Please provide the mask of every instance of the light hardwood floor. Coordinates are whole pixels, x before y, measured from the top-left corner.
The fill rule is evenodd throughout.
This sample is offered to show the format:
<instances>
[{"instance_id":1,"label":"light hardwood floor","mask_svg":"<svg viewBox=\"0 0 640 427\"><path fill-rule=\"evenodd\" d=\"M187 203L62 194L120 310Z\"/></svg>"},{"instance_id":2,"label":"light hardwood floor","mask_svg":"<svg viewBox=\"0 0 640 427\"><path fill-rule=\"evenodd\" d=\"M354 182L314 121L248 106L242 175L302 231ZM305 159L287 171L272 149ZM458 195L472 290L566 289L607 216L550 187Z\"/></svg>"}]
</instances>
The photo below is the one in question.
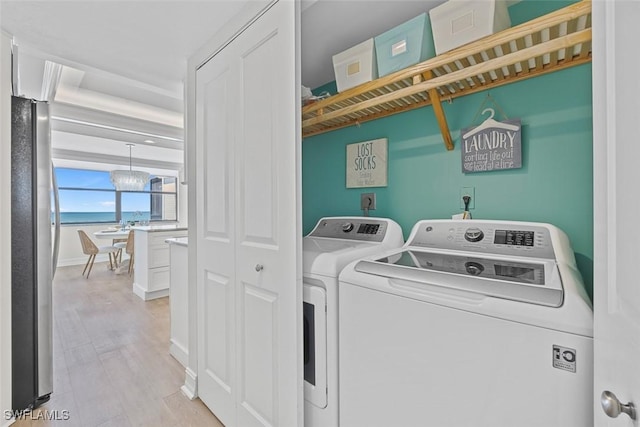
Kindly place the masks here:
<instances>
[{"instance_id":1,"label":"light hardwood floor","mask_svg":"<svg viewBox=\"0 0 640 427\"><path fill-rule=\"evenodd\" d=\"M81 276L83 265L59 268L53 285L54 321L54 392L50 401L37 410L14 423L15 427L62 425L83 427L170 426L223 426L200 400L189 401L179 390L184 382L184 369L169 353L169 337L170 319L168 297L145 302L132 293L132 278L126 274L116 275L103 263L95 265L88 280ZM48 421L43 418L53 415L57 418L69 419Z\"/></svg>"}]
</instances>

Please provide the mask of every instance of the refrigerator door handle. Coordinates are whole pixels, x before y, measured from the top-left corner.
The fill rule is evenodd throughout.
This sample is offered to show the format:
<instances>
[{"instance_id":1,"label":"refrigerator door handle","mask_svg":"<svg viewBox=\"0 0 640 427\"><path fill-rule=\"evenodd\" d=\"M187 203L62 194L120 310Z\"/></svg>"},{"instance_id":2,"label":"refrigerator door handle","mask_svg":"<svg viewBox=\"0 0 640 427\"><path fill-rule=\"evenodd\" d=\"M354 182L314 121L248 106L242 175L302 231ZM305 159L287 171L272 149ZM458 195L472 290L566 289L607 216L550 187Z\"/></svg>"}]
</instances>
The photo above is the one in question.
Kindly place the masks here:
<instances>
[{"instance_id":1,"label":"refrigerator door handle","mask_svg":"<svg viewBox=\"0 0 640 427\"><path fill-rule=\"evenodd\" d=\"M54 240L53 244L52 265L52 280L55 276L59 256L60 234L60 215L59 194L57 182L55 174L55 168L52 161L51 164L51 179L53 192L54 212Z\"/></svg>"},{"instance_id":2,"label":"refrigerator door handle","mask_svg":"<svg viewBox=\"0 0 640 427\"><path fill-rule=\"evenodd\" d=\"M53 390L52 341L53 326L52 321L52 262L53 248L51 232L51 190L52 186L50 169L52 164L49 104L42 102L34 102L33 116L35 141L35 166L37 170L37 185L34 189L37 200L37 216L34 245L37 249L36 299L37 333L36 351L37 355L37 383L36 406L48 399Z\"/></svg>"}]
</instances>

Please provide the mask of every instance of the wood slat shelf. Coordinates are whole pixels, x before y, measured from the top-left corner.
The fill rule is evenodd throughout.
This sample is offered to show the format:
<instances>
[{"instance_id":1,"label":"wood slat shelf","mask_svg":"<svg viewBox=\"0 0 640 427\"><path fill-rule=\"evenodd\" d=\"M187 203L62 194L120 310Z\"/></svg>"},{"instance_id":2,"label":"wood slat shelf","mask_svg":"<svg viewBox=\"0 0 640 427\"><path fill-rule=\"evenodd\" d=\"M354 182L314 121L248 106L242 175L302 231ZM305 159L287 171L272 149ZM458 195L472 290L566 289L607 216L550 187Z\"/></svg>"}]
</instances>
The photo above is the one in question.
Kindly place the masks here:
<instances>
[{"instance_id":1,"label":"wood slat shelf","mask_svg":"<svg viewBox=\"0 0 640 427\"><path fill-rule=\"evenodd\" d=\"M447 149L453 149L453 144L441 104L459 97L589 62L592 56L591 36L591 0L584 0L559 10L460 47L405 69L350 89L302 108L302 127L303 137L315 135L432 104Z\"/></svg>"}]
</instances>

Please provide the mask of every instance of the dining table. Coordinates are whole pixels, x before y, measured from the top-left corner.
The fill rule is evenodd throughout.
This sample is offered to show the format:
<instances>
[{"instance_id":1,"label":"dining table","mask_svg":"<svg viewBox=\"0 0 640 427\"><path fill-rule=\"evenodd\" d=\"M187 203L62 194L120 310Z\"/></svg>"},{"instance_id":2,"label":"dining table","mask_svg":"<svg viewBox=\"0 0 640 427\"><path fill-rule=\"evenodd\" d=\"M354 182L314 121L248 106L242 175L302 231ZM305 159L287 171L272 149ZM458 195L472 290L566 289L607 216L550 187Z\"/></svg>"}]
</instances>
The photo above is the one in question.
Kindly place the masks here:
<instances>
[{"instance_id":1,"label":"dining table","mask_svg":"<svg viewBox=\"0 0 640 427\"><path fill-rule=\"evenodd\" d=\"M127 239L130 231L128 228L123 230L121 229L107 229L98 231L93 233L94 236L99 239L112 239L114 240Z\"/></svg>"},{"instance_id":2,"label":"dining table","mask_svg":"<svg viewBox=\"0 0 640 427\"><path fill-rule=\"evenodd\" d=\"M98 239L111 239L113 244L120 242L127 241L131 229L128 227L124 229L114 227L98 231L92 234ZM116 265L112 269L116 271L120 271L123 265L119 265L118 261L116 259Z\"/></svg>"}]
</instances>

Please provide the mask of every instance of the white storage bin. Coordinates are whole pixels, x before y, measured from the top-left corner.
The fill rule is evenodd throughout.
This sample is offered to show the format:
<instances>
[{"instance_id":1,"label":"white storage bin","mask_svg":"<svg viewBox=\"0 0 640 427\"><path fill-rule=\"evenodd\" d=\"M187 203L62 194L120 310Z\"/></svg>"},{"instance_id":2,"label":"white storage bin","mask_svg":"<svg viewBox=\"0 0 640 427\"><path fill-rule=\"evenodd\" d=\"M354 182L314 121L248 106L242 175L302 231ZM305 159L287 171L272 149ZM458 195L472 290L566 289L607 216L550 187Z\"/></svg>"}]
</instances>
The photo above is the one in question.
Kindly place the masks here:
<instances>
[{"instance_id":1,"label":"white storage bin","mask_svg":"<svg viewBox=\"0 0 640 427\"><path fill-rule=\"evenodd\" d=\"M503 30L511 26L510 18L508 13L506 1L502 0L450 0L434 8L429 11L436 54L438 55L465 44Z\"/></svg>"},{"instance_id":2,"label":"white storage bin","mask_svg":"<svg viewBox=\"0 0 640 427\"><path fill-rule=\"evenodd\" d=\"M335 55L332 57L338 93L345 90L373 80L378 77L373 37L355 46Z\"/></svg>"},{"instance_id":3,"label":"white storage bin","mask_svg":"<svg viewBox=\"0 0 640 427\"><path fill-rule=\"evenodd\" d=\"M381 77L394 72L426 60L433 57L435 53L432 38L430 23L426 13L423 13L379 35L374 38L378 68L378 72Z\"/></svg>"}]
</instances>

